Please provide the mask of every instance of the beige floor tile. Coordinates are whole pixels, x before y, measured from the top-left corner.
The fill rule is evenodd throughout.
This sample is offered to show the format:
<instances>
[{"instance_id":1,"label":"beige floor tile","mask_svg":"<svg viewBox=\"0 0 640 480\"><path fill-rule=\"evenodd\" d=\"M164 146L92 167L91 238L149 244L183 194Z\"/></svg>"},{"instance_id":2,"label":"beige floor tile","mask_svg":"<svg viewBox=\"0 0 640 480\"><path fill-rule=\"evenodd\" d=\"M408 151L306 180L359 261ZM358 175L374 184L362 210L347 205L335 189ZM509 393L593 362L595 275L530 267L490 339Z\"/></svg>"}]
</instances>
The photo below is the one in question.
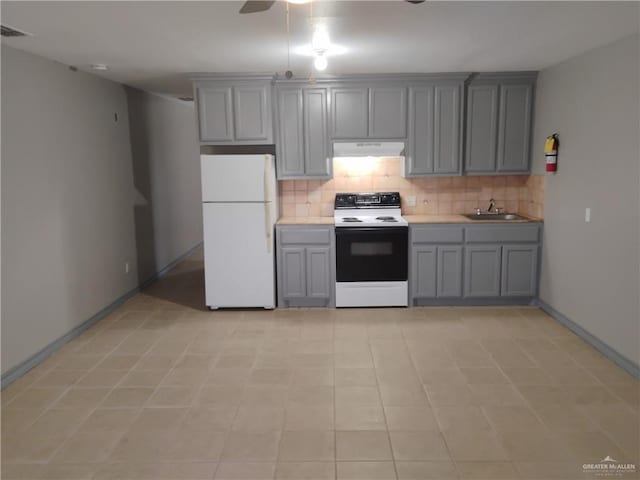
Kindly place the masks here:
<instances>
[{"instance_id":1,"label":"beige floor tile","mask_svg":"<svg viewBox=\"0 0 640 480\"><path fill-rule=\"evenodd\" d=\"M387 426L390 431L438 431L438 426L435 417L431 408L424 406L385 406L384 411L385 411Z\"/></svg>"},{"instance_id":2,"label":"beige floor tile","mask_svg":"<svg viewBox=\"0 0 640 480\"><path fill-rule=\"evenodd\" d=\"M366 405L346 403L336 403L335 420L336 430L386 430L385 415L382 406L378 405Z\"/></svg>"},{"instance_id":3,"label":"beige floor tile","mask_svg":"<svg viewBox=\"0 0 640 480\"><path fill-rule=\"evenodd\" d=\"M418 372L419 375L423 384L428 385L440 385L444 384L449 385L461 385L466 383L466 379L458 368L441 368L437 369L433 368L431 369L425 369Z\"/></svg>"},{"instance_id":4,"label":"beige floor tile","mask_svg":"<svg viewBox=\"0 0 640 480\"><path fill-rule=\"evenodd\" d=\"M454 480L459 478L456 471L454 464L450 461L416 462L411 462L395 461L398 478L398 480Z\"/></svg>"},{"instance_id":5,"label":"beige floor tile","mask_svg":"<svg viewBox=\"0 0 640 480\"><path fill-rule=\"evenodd\" d=\"M335 480L335 471L336 467L333 462L287 462L277 464L275 475L275 480Z\"/></svg>"},{"instance_id":6,"label":"beige floor tile","mask_svg":"<svg viewBox=\"0 0 640 480\"><path fill-rule=\"evenodd\" d=\"M479 432L492 430L486 417L480 408L476 406L442 406L434 408L434 412L440 427L441 431L445 432L449 430L461 430L466 429L471 432Z\"/></svg>"},{"instance_id":7,"label":"beige floor tile","mask_svg":"<svg viewBox=\"0 0 640 480\"><path fill-rule=\"evenodd\" d=\"M136 409L97 409L90 414L79 427L81 431L86 433L93 432L123 432L127 430L140 412Z\"/></svg>"},{"instance_id":8,"label":"beige floor tile","mask_svg":"<svg viewBox=\"0 0 640 480\"><path fill-rule=\"evenodd\" d=\"M217 360L215 364L215 368L250 368L254 366L255 360L255 355L226 355L222 354Z\"/></svg>"},{"instance_id":9,"label":"beige floor tile","mask_svg":"<svg viewBox=\"0 0 640 480\"><path fill-rule=\"evenodd\" d=\"M533 411L528 406L485 406L481 408L497 432L525 432L535 430L546 431L546 427L542 424Z\"/></svg>"},{"instance_id":10,"label":"beige floor tile","mask_svg":"<svg viewBox=\"0 0 640 480\"><path fill-rule=\"evenodd\" d=\"M234 406L228 407L216 407L196 406L188 409L182 424L183 428L187 428L195 430L200 429L208 429L225 431L230 429L238 408Z\"/></svg>"},{"instance_id":11,"label":"beige floor tile","mask_svg":"<svg viewBox=\"0 0 640 480\"><path fill-rule=\"evenodd\" d=\"M298 404L287 406L285 414L285 430L297 431L298 430L317 430L326 431L334 429L334 407L330 404L318 406L305 406Z\"/></svg>"},{"instance_id":12,"label":"beige floor tile","mask_svg":"<svg viewBox=\"0 0 640 480\"><path fill-rule=\"evenodd\" d=\"M43 409L20 409L15 408L11 409L2 409L1 422L2 436L8 435L25 429L31 425L42 413Z\"/></svg>"},{"instance_id":13,"label":"beige floor tile","mask_svg":"<svg viewBox=\"0 0 640 480\"><path fill-rule=\"evenodd\" d=\"M367 351L349 351L347 352L336 352L334 356L334 364L336 368L373 368L373 360L370 353Z\"/></svg>"},{"instance_id":14,"label":"beige floor tile","mask_svg":"<svg viewBox=\"0 0 640 480\"><path fill-rule=\"evenodd\" d=\"M243 397L244 387L240 386L213 386L205 385L196 396L195 401L195 405L226 406L237 406L240 404Z\"/></svg>"},{"instance_id":15,"label":"beige floor tile","mask_svg":"<svg viewBox=\"0 0 640 480\"><path fill-rule=\"evenodd\" d=\"M217 357L209 355L186 354L176 363L175 368L180 369L186 369L209 370Z\"/></svg>"},{"instance_id":16,"label":"beige floor tile","mask_svg":"<svg viewBox=\"0 0 640 480\"><path fill-rule=\"evenodd\" d=\"M174 366L178 359L178 356L166 355L161 355L147 354L140 359L137 364L134 365L133 370L160 370L167 371Z\"/></svg>"},{"instance_id":17,"label":"beige floor tile","mask_svg":"<svg viewBox=\"0 0 640 480\"><path fill-rule=\"evenodd\" d=\"M337 462L337 480L396 480L397 478L393 462Z\"/></svg>"},{"instance_id":18,"label":"beige floor tile","mask_svg":"<svg viewBox=\"0 0 640 480\"><path fill-rule=\"evenodd\" d=\"M265 386L249 385L245 387L242 399L241 404L245 406L254 405L252 406L275 407L284 407L287 401L287 398L289 394L289 389L284 386Z\"/></svg>"},{"instance_id":19,"label":"beige floor tile","mask_svg":"<svg viewBox=\"0 0 640 480\"><path fill-rule=\"evenodd\" d=\"M5 407L3 407L3 412L14 408L27 409L43 409L51 405L56 400L66 391L66 387L50 387L48 388L28 388L18 395Z\"/></svg>"},{"instance_id":20,"label":"beige floor tile","mask_svg":"<svg viewBox=\"0 0 640 480\"><path fill-rule=\"evenodd\" d=\"M189 410L188 408L143 408L132 424L130 429L138 432L175 431L183 422Z\"/></svg>"},{"instance_id":21,"label":"beige floor tile","mask_svg":"<svg viewBox=\"0 0 640 480\"><path fill-rule=\"evenodd\" d=\"M150 387L154 388L158 386L167 373L165 370L132 370L126 374L119 384L120 387ZM101 373L108 372L106 371L101 371Z\"/></svg>"},{"instance_id":22,"label":"beige floor tile","mask_svg":"<svg viewBox=\"0 0 640 480\"><path fill-rule=\"evenodd\" d=\"M279 462L302 461L333 461L335 457L335 435L333 431L324 432L320 431L283 431L280 445L279 458Z\"/></svg>"},{"instance_id":23,"label":"beige floor tile","mask_svg":"<svg viewBox=\"0 0 640 480\"><path fill-rule=\"evenodd\" d=\"M183 480L210 480L213 476L218 464L211 462L173 463L144 463L136 462L134 463L113 463L102 466L93 480L174 480L178 479Z\"/></svg>"},{"instance_id":24,"label":"beige floor tile","mask_svg":"<svg viewBox=\"0 0 640 480\"><path fill-rule=\"evenodd\" d=\"M208 376L204 382L208 385L245 385L248 381L252 369L248 368L215 368L210 371Z\"/></svg>"},{"instance_id":25,"label":"beige floor tile","mask_svg":"<svg viewBox=\"0 0 640 480\"><path fill-rule=\"evenodd\" d=\"M290 384L293 374L290 369L274 368L262 368L258 369L254 369L250 375L248 382L251 385L261 385L282 386L286 386Z\"/></svg>"},{"instance_id":26,"label":"beige floor tile","mask_svg":"<svg viewBox=\"0 0 640 480\"><path fill-rule=\"evenodd\" d=\"M198 391L197 387L179 387L161 386L156 388L156 389L148 400L146 404L149 407L186 407L191 406Z\"/></svg>"},{"instance_id":27,"label":"beige floor tile","mask_svg":"<svg viewBox=\"0 0 640 480\"><path fill-rule=\"evenodd\" d=\"M33 383L33 387L68 387L77 383L87 372L84 370L61 370L55 369L46 373Z\"/></svg>"},{"instance_id":28,"label":"beige floor tile","mask_svg":"<svg viewBox=\"0 0 640 480\"><path fill-rule=\"evenodd\" d=\"M417 372L411 367L409 368L377 368L375 371L377 379L377 383L382 387L387 388L396 388L400 387L407 388L412 388L421 385L422 382Z\"/></svg>"},{"instance_id":29,"label":"beige floor tile","mask_svg":"<svg viewBox=\"0 0 640 480\"><path fill-rule=\"evenodd\" d=\"M140 355L122 355L112 354L103 359L104 360L97 364L96 369L101 370L128 370L132 368L139 361L141 357Z\"/></svg>"},{"instance_id":30,"label":"beige floor tile","mask_svg":"<svg viewBox=\"0 0 640 480\"><path fill-rule=\"evenodd\" d=\"M503 432L501 435L502 443L511 460L518 462L564 462L574 458L566 447L563 441L556 434L547 434L536 432Z\"/></svg>"},{"instance_id":31,"label":"beige floor tile","mask_svg":"<svg viewBox=\"0 0 640 480\"><path fill-rule=\"evenodd\" d=\"M57 370L83 370L88 371L100 364L105 357L101 355L86 355L66 354L59 352L59 356L52 358L52 363L54 363ZM114 368L118 370L118 367Z\"/></svg>"},{"instance_id":32,"label":"beige floor tile","mask_svg":"<svg viewBox=\"0 0 640 480\"><path fill-rule=\"evenodd\" d=\"M106 461L123 435L123 431L98 431L88 432L80 431L71 436L61 447L52 460L53 463L93 463Z\"/></svg>"},{"instance_id":33,"label":"beige floor tile","mask_svg":"<svg viewBox=\"0 0 640 480\"><path fill-rule=\"evenodd\" d=\"M425 385L425 391L430 403L433 407L452 406L469 406L477 404L477 400L468 385L445 385Z\"/></svg>"},{"instance_id":34,"label":"beige floor tile","mask_svg":"<svg viewBox=\"0 0 640 480\"><path fill-rule=\"evenodd\" d=\"M575 407L568 407L548 405L534 407L535 412L541 419L544 424L551 430L556 432L567 431L593 431L599 429L596 425L590 418Z\"/></svg>"},{"instance_id":35,"label":"beige floor tile","mask_svg":"<svg viewBox=\"0 0 640 480\"><path fill-rule=\"evenodd\" d=\"M392 455L387 432L367 431L336 431L336 456L338 461L369 461L392 460Z\"/></svg>"},{"instance_id":36,"label":"beige floor tile","mask_svg":"<svg viewBox=\"0 0 640 480\"><path fill-rule=\"evenodd\" d=\"M42 472L46 465L38 464L10 464L3 461L0 470L0 478L7 480L29 480L40 479Z\"/></svg>"},{"instance_id":37,"label":"beige floor tile","mask_svg":"<svg viewBox=\"0 0 640 480\"><path fill-rule=\"evenodd\" d=\"M209 372L207 369L197 368L174 368L167 373L163 378L160 384L162 386L172 386L195 387L199 386L205 383Z\"/></svg>"},{"instance_id":38,"label":"beige floor tile","mask_svg":"<svg viewBox=\"0 0 640 480\"><path fill-rule=\"evenodd\" d=\"M548 406L566 406L573 407L574 405L568 389L563 386L555 385L519 385L516 387L529 404L531 404L534 408Z\"/></svg>"},{"instance_id":39,"label":"beige floor tile","mask_svg":"<svg viewBox=\"0 0 640 480\"><path fill-rule=\"evenodd\" d=\"M270 461L275 462L278 454L278 448L281 435L281 431L267 432L233 432L232 430L227 438L221 459L225 462L236 462L245 461L266 462Z\"/></svg>"},{"instance_id":40,"label":"beige floor tile","mask_svg":"<svg viewBox=\"0 0 640 480\"><path fill-rule=\"evenodd\" d=\"M512 480L518 477L518 474L513 464L509 462L481 462L456 462L456 467L460 475L460 479L478 479L497 480L501 479L508 480Z\"/></svg>"},{"instance_id":41,"label":"beige floor tile","mask_svg":"<svg viewBox=\"0 0 640 480\"><path fill-rule=\"evenodd\" d=\"M88 372L77 382L76 386L81 387L115 387L127 374L128 370L93 370Z\"/></svg>"},{"instance_id":42,"label":"beige floor tile","mask_svg":"<svg viewBox=\"0 0 640 480\"><path fill-rule=\"evenodd\" d=\"M532 385L551 384L552 382L546 371L538 367L530 368L516 368L502 368L503 373L504 372L511 382L517 385Z\"/></svg>"},{"instance_id":43,"label":"beige floor tile","mask_svg":"<svg viewBox=\"0 0 640 480\"><path fill-rule=\"evenodd\" d=\"M232 425L232 430L237 431L255 431L260 432L278 430L283 429L284 417L284 407L278 407L243 406L239 408Z\"/></svg>"},{"instance_id":44,"label":"beige floor tile","mask_svg":"<svg viewBox=\"0 0 640 480\"><path fill-rule=\"evenodd\" d=\"M602 432L596 431L591 432L564 432L557 435L561 440L575 456L575 458L582 460L585 463L597 463L602 459L597 457L604 457L603 452L619 461L636 461L636 458L627 458L621 449L606 435Z\"/></svg>"},{"instance_id":45,"label":"beige floor tile","mask_svg":"<svg viewBox=\"0 0 640 480\"><path fill-rule=\"evenodd\" d=\"M334 379L334 369L330 367L324 367L320 368L303 368L294 370L292 382L295 385L308 385L329 386L333 386L335 382Z\"/></svg>"},{"instance_id":46,"label":"beige floor tile","mask_svg":"<svg viewBox=\"0 0 640 480\"><path fill-rule=\"evenodd\" d=\"M394 459L402 461L434 461L449 460L450 458L448 451L442 436L439 432L399 432L395 431L390 433L391 442L393 451Z\"/></svg>"},{"instance_id":47,"label":"beige floor tile","mask_svg":"<svg viewBox=\"0 0 640 480\"><path fill-rule=\"evenodd\" d=\"M153 388L145 387L125 387L121 388L113 388L101 404L101 407L106 408L122 408L126 407L131 408L143 406L155 390Z\"/></svg>"},{"instance_id":48,"label":"beige floor tile","mask_svg":"<svg viewBox=\"0 0 640 480\"><path fill-rule=\"evenodd\" d=\"M174 436L175 432L145 430L143 431L132 431L124 434L110 456L110 461L127 463L138 462L156 462L166 459L167 452L174 442Z\"/></svg>"},{"instance_id":49,"label":"beige floor tile","mask_svg":"<svg viewBox=\"0 0 640 480\"><path fill-rule=\"evenodd\" d=\"M90 411L84 410L80 411L76 411L69 409L49 409L36 419L25 431L27 435L36 436L43 436L43 437L69 434L78 428L88 415ZM4 413L2 419L4 423Z\"/></svg>"},{"instance_id":50,"label":"beige floor tile","mask_svg":"<svg viewBox=\"0 0 640 480\"><path fill-rule=\"evenodd\" d=\"M428 400L425 392L422 386L418 385L406 386L395 386L381 385L379 388L383 405L388 406L428 406Z\"/></svg>"},{"instance_id":51,"label":"beige floor tile","mask_svg":"<svg viewBox=\"0 0 640 480\"><path fill-rule=\"evenodd\" d=\"M490 367L462 367L460 369L468 384L505 384L510 382L505 376L498 368Z\"/></svg>"},{"instance_id":52,"label":"beige floor tile","mask_svg":"<svg viewBox=\"0 0 640 480\"><path fill-rule=\"evenodd\" d=\"M367 387L355 386L351 387L345 386L340 386L335 388L335 400L337 404L373 405L380 405L381 403L380 396L377 387Z\"/></svg>"},{"instance_id":53,"label":"beige floor tile","mask_svg":"<svg viewBox=\"0 0 640 480\"><path fill-rule=\"evenodd\" d=\"M269 480L273 479L275 468L275 463L255 462L231 463L227 462L219 463L215 476L215 480Z\"/></svg>"},{"instance_id":54,"label":"beige floor tile","mask_svg":"<svg viewBox=\"0 0 640 480\"><path fill-rule=\"evenodd\" d=\"M525 405L525 400L518 390L510 384L502 385L504 384L471 384L469 386L477 403L477 404L485 406L498 406L521 405Z\"/></svg>"},{"instance_id":55,"label":"beige floor tile","mask_svg":"<svg viewBox=\"0 0 640 480\"><path fill-rule=\"evenodd\" d=\"M102 402L111 390L107 388L71 388L54 404L54 408L63 409L67 408L72 409L90 409L95 407Z\"/></svg>"},{"instance_id":56,"label":"beige floor tile","mask_svg":"<svg viewBox=\"0 0 640 480\"><path fill-rule=\"evenodd\" d=\"M210 461L217 460L220 456L226 440L227 432L210 429L195 429L183 427L173 436L173 440L166 451L166 459L173 461Z\"/></svg>"},{"instance_id":57,"label":"beige floor tile","mask_svg":"<svg viewBox=\"0 0 640 480\"><path fill-rule=\"evenodd\" d=\"M537 462L515 462L515 467L519 474L518 478L530 480L559 480L588 479L598 478L589 473L584 475L582 466L584 462L572 460L567 461L547 462L543 461Z\"/></svg>"},{"instance_id":58,"label":"beige floor tile","mask_svg":"<svg viewBox=\"0 0 640 480\"><path fill-rule=\"evenodd\" d=\"M55 464L49 463L43 467L40 478L48 480L92 480L94 476L99 468L99 464L86 464L82 463L78 464Z\"/></svg>"},{"instance_id":59,"label":"beige floor tile","mask_svg":"<svg viewBox=\"0 0 640 480\"><path fill-rule=\"evenodd\" d=\"M2 462L17 463L40 463L49 461L64 441L69 436L64 434L48 435L49 436L29 434L29 430L13 435L10 442L3 442L2 449Z\"/></svg>"},{"instance_id":60,"label":"beige floor tile","mask_svg":"<svg viewBox=\"0 0 640 480\"><path fill-rule=\"evenodd\" d=\"M574 404L579 406L602 405L614 405L620 402L618 398L614 395L604 386L567 386L566 389L571 400Z\"/></svg>"},{"instance_id":61,"label":"beige floor tile","mask_svg":"<svg viewBox=\"0 0 640 480\"><path fill-rule=\"evenodd\" d=\"M503 447L499 438L493 432L487 431L476 431L470 432L465 429L448 430L443 433L452 458L457 461L499 461L508 460L509 458Z\"/></svg>"},{"instance_id":62,"label":"beige floor tile","mask_svg":"<svg viewBox=\"0 0 640 480\"><path fill-rule=\"evenodd\" d=\"M334 405L334 387L329 386L307 385L294 385L289 388L287 401L290 406L299 405L303 406L308 405L313 405L317 406L324 405Z\"/></svg>"}]
</instances>

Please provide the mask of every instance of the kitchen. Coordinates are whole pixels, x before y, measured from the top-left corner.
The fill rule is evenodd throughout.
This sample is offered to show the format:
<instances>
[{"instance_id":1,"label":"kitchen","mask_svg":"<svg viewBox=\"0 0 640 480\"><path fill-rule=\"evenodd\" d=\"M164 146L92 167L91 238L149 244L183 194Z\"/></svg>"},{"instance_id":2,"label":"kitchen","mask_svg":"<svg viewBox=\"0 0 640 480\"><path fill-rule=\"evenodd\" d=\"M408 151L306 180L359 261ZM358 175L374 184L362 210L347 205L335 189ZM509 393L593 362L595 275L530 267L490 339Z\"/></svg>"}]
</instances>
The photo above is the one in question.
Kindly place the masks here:
<instances>
[{"instance_id":1,"label":"kitchen","mask_svg":"<svg viewBox=\"0 0 640 480\"><path fill-rule=\"evenodd\" d=\"M3 367L3 478L446 478L593 478L597 464L632 478L638 461L638 198L638 4L632 3L423 2L313 2L312 7L278 2L263 12L240 14L241 2L31 4L5 2L2 23L31 35L2 39ZM313 15L328 22L322 40L344 48L334 56L305 51L313 43ZM195 37L243 51L233 59L218 49L204 62L185 33L186 23ZM159 36L139 34L177 29L183 33L156 55ZM105 29L123 33L107 43ZM340 8L339 14L323 16L322 8Z\"/></svg>"}]
</instances>

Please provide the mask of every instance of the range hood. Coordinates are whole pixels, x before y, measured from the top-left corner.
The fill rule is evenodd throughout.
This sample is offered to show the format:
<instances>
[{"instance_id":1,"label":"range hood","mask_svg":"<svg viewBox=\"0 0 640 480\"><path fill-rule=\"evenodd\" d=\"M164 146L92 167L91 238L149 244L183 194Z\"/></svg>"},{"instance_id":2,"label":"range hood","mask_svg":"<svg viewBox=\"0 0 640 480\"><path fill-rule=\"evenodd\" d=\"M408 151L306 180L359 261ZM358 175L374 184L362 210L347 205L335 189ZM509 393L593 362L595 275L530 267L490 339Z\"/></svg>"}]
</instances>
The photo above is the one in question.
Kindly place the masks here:
<instances>
[{"instance_id":1,"label":"range hood","mask_svg":"<svg viewBox=\"0 0 640 480\"><path fill-rule=\"evenodd\" d=\"M404 156L404 150L405 146L403 142L375 142L337 142L333 143L333 157L397 157Z\"/></svg>"}]
</instances>

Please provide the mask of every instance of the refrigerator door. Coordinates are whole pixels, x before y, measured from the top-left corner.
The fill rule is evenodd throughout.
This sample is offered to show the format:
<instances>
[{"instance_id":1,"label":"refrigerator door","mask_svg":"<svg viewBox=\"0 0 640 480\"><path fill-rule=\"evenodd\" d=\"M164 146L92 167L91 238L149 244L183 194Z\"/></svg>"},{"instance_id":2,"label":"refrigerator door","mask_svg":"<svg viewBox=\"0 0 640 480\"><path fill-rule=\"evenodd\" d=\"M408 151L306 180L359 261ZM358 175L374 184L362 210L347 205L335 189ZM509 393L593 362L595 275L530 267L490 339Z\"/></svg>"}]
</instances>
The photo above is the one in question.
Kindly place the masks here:
<instances>
[{"instance_id":1,"label":"refrigerator door","mask_svg":"<svg viewBox=\"0 0 640 480\"><path fill-rule=\"evenodd\" d=\"M275 307L273 232L274 219L271 203L203 203L204 225L204 242L206 289L206 305L212 308L229 307L262 307L270 309Z\"/></svg>"},{"instance_id":2,"label":"refrigerator door","mask_svg":"<svg viewBox=\"0 0 640 480\"><path fill-rule=\"evenodd\" d=\"M259 202L272 201L275 194L275 174L273 157L269 155L201 155L201 173L203 202Z\"/></svg>"}]
</instances>

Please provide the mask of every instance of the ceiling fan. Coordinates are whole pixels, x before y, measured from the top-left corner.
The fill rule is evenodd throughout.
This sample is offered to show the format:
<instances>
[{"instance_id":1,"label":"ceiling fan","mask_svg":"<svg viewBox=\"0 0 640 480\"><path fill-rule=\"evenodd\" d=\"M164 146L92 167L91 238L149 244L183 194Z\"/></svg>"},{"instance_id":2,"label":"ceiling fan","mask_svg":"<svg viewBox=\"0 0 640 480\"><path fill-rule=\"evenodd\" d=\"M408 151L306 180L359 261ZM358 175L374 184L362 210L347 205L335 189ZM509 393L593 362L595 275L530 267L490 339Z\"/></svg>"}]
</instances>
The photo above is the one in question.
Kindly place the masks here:
<instances>
[{"instance_id":1,"label":"ceiling fan","mask_svg":"<svg viewBox=\"0 0 640 480\"><path fill-rule=\"evenodd\" d=\"M275 2L275 0L249 0L244 3L239 12L239 13L243 14L256 13L269 10ZM417 4L424 3L426 0L404 0L407 2L413 4ZM304 3L299 0L287 0L288 2L293 3Z\"/></svg>"}]
</instances>

